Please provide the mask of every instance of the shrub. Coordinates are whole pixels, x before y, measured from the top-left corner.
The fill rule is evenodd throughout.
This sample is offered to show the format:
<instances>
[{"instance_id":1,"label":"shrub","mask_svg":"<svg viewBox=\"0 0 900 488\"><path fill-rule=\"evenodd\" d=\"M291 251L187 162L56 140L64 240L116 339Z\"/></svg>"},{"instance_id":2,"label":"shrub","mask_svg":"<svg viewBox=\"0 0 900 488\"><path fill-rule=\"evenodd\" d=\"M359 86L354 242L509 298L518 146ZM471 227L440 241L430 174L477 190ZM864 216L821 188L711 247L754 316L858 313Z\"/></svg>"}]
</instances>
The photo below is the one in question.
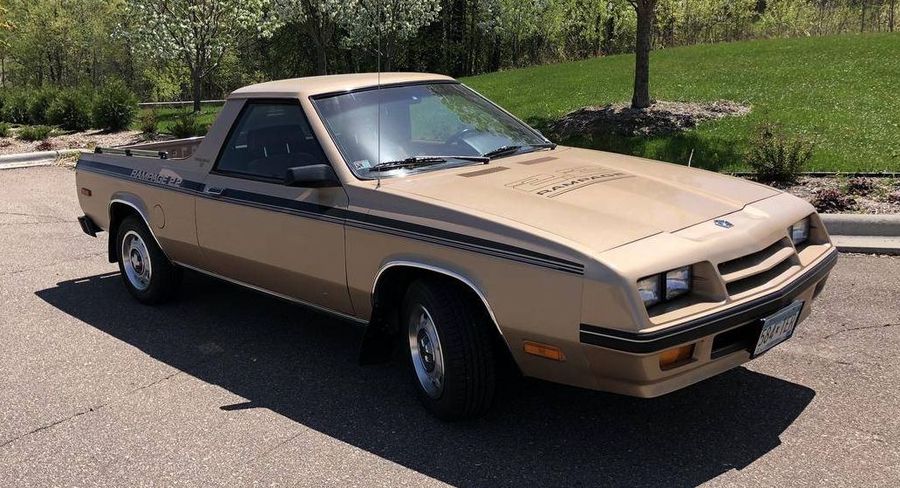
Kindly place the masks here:
<instances>
[{"instance_id":1,"label":"shrub","mask_svg":"<svg viewBox=\"0 0 900 488\"><path fill-rule=\"evenodd\" d=\"M126 129L130 126L137 112L137 98L121 80L115 80L106 84L97 94L93 105L92 114L95 127L112 131L118 131Z\"/></svg>"},{"instance_id":2,"label":"shrub","mask_svg":"<svg viewBox=\"0 0 900 488\"><path fill-rule=\"evenodd\" d=\"M47 118L49 123L59 126L67 130L82 131L91 127L91 99L89 94L84 90L74 89L62 90L49 106L47 112Z\"/></svg>"},{"instance_id":3,"label":"shrub","mask_svg":"<svg viewBox=\"0 0 900 488\"><path fill-rule=\"evenodd\" d=\"M811 202L818 212L840 212L850 210L856 205L856 201L851 197L844 194L841 190L832 188L822 189L817 191Z\"/></svg>"},{"instance_id":4,"label":"shrub","mask_svg":"<svg viewBox=\"0 0 900 488\"><path fill-rule=\"evenodd\" d=\"M199 119L197 115L193 113L187 113L178 117L170 129L171 134L178 139L205 135L207 128L199 122Z\"/></svg>"},{"instance_id":5,"label":"shrub","mask_svg":"<svg viewBox=\"0 0 900 488\"><path fill-rule=\"evenodd\" d=\"M28 112L29 104L29 100L27 94L22 90L8 92L4 100L1 116L3 121L15 124L25 124L29 123L29 116Z\"/></svg>"},{"instance_id":6,"label":"shrub","mask_svg":"<svg viewBox=\"0 0 900 488\"><path fill-rule=\"evenodd\" d=\"M28 120L30 124L40 125L44 125L48 123L48 119L47 114L49 106L53 102L57 95L56 89L44 88L30 92L27 97Z\"/></svg>"},{"instance_id":7,"label":"shrub","mask_svg":"<svg viewBox=\"0 0 900 488\"><path fill-rule=\"evenodd\" d=\"M0 137L9 137L10 133L10 124L9 124L5 122L0 122Z\"/></svg>"},{"instance_id":8,"label":"shrub","mask_svg":"<svg viewBox=\"0 0 900 488\"><path fill-rule=\"evenodd\" d=\"M35 125L33 126L23 126L18 132L17 137L22 140L29 141L38 141L48 139L54 128L43 125Z\"/></svg>"},{"instance_id":9,"label":"shrub","mask_svg":"<svg viewBox=\"0 0 900 488\"><path fill-rule=\"evenodd\" d=\"M798 136L791 137L785 134L778 124L766 123L759 126L751 142L751 147L747 156L747 162L760 181L790 183L795 182L803 169L813 157L814 144L810 141Z\"/></svg>"},{"instance_id":10,"label":"shrub","mask_svg":"<svg viewBox=\"0 0 900 488\"><path fill-rule=\"evenodd\" d=\"M139 128L141 132L150 137L152 137L158 134L158 126L159 118L158 113L154 110L150 110L142 113L139 118Z\"/></svg>"},{"instance_id":11,"label":"shrub","mask_svg":"<svg viewBox=\"0 0 900 488\"><path fill-rule=\"evenodd\" d=\"M873 180L869 178L855 177L850 179L845 183L844 188L847 193L865 196L875 190L875 184Z\"/></svg>"}]
</instances>

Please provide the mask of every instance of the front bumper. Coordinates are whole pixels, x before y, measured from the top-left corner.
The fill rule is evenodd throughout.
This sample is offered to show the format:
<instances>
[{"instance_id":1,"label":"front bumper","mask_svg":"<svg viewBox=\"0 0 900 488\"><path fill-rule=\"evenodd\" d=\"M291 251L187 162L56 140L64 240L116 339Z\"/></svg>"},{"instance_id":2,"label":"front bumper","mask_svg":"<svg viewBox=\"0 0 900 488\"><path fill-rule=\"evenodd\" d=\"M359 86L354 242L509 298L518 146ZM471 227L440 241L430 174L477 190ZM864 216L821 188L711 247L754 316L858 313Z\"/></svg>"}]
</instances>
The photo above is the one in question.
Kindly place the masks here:
<instances>
[{"instance_id":1,"label":"front bumper","mask_svg":"<svg viewBox=\"0 0 900 488\"><path fill-rule=\"evenodd\" d=\"M582 324L580 328L580 338L599 389L643 397L654 397L673 391L732 368L750 359L752 350L761 327L761 319L799 300L805 302L798 323L809 315L812 301L822 289L837 260L837 252L833 249L817 263L779 290L738 305L660 331L649 333L634 333ZM693 356L688 364L668 370L662 370L659 365L659 352L686 344L695 344Z\"/></svg>"}]
</instances>

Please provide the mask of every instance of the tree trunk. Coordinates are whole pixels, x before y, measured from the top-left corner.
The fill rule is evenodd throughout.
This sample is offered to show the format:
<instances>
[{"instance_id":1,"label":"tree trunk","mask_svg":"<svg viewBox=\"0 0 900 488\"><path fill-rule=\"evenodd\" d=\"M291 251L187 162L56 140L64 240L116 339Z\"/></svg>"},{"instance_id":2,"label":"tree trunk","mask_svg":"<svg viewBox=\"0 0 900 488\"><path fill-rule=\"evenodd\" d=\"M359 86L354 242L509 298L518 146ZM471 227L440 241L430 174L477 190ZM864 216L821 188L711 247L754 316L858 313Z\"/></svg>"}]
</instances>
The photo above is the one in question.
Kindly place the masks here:
<instances>
[{"instance_id":1,"label":"tree trunk","mask_svg":"<svg viewBox=\"0 0 900 488\"><path fill-rule=\"evenodd\" d=\"M202 90L202 82L201 75L199 69L194 69L191 74L192 82L193 104L193 111L198 114L201 110Z\"/></svg>"},{"instance_id":2,"label":"tree trunk","mask_svg":"<svg viewBox=\"0 0 900 488\"><path fill-rule=\"evenodd\" d=\"M382 52L382 59L380 65L382 72L390 72L393 68L393 60L395 48L395 42L392 35L383 37Z\"/></svg>"},{"instance_id":3,"label":"tree trunk","mask_svg":"<svg viewBox=\"0 0 900 488\"><path fill-rule=\"evenodd\" d=\"M868 0L862 0L861 3L861 16L860 29L860 33L864 33L866 13L867 1Z\"/></svg>"},{"instance_id":4,"label":"tree trunk","mask_svg":"<svg viewBox=\"0 0 900 488\"><path fill-rule=\"evenodd\" d=\"M895 19L894 14L895 16L895 0L891 0L890 2L889 23L889 30L890 32L894 32Z\"/></svg>"},{"instance_id":5,"label":"tree trunk","mask_svg":"<svg viewBox=\"0 0 900 488\"><path fill-rule=\"evenodd\" d=\"M327 47L321 43L316 43L316 75L328 75L328 68Z\"/></svg>"},{"instance_id":6,"label":"tree trunk","mask_svg":"<svg viewBox=\"0 0 900 488\"><path fill-rule=\"evenodd\" d=\"M631 106L636 109L648 108L651 104L649 89L649 59L651 48L651 36L656 0L638 0L632 3L637 13L637 28L635 48L635 68L634 91Z\"/></svg>"},{"instance_id":7,"label":"tree trunk","mask_svg":"<svg viewBox=\"0 0 900 488\"><path fill-rule=\"evenodd\" d=\"M329 30L330 26L314 17L310 17L300 26L308 35L312 40L314 45L316 58L315 63L315 75L328 75L328 53L327 51L330 39L330 35Z\"/></svg>"},{"instance_id":8,"label":"tree trunk","mask_svg":"<svg viewBox=\"0 0 900 488\"><path fill-rule=\"evenodd\" d=\"M609 15L605 23L603 39L603 53L607 55L614 54L613 43L616 29L615 18L611 13L611 3L608 3L607 11Z\"/></svg>"}]
</instances>

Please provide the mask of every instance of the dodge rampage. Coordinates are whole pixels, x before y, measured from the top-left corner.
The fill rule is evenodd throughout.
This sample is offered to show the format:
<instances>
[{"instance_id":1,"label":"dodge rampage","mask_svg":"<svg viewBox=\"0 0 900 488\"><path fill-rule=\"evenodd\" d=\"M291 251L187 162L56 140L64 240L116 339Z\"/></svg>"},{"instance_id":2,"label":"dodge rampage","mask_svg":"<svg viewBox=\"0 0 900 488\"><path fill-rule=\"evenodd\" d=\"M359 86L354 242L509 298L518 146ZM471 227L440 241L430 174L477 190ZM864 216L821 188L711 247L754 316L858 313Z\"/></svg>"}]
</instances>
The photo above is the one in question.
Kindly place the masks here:
<instances>
[{"instance_id":1,"label":"dodge rampage","mask_svg":"<svg viewBox=\"0 0 900 488\"><path fill-rule=\"evenodd\" d=\"M81 157L75 171L84 232L109 232L108 260L118 263L127 290L142 304L158 304L175 294L185 268L308 306L366 327L361 362L382 361L401 349L422 402L437 416L448 419L479 416L491 406L504 364L524 375L575 386L642 397L660 396L735 367L788 340L822 289L838 256L818 215L807 202L764 185L706 171L611 153L558 146L495 104L455 80L440 75L391 73L328 76L270 82L242 88L231 95L206 137L99 150Z\"/></svg>"}]
</instances>

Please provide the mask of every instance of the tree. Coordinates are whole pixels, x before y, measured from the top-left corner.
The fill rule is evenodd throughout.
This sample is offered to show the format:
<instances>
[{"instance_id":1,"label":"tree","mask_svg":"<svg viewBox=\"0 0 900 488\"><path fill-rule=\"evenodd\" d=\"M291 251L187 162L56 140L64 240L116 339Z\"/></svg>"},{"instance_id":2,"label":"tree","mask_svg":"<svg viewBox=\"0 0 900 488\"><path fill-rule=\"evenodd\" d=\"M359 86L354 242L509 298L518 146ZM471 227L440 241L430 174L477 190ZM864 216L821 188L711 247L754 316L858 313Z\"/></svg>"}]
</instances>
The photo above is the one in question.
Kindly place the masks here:
<instances>
[{"instance_id":1,"label":"tree","mask_svg":"<svg viewBox=\"0 0 900 488\"><path fill-rule=\"evenodd\" d=\"M358 6L347 20L348 40L351 45L370 46L380 42L381 67L388 72L392 69L392 63L399 43L416 34L420 28L431 23L438 18L441 8L440 0L358 0Z\"/></svg>"},{"instance_id":2,"label":"tree","mask_svg":"<svg viewBox=\"0 0 900 488\"><path fill-rule=\"evenodd\" d=\"M523 46L527 40L542 33L547 34L550 29L550 3L546 0L523 1L517 0L500 0L499 4L500 8L497 14L498 25L501 35L506 38L511 45L512 65L517 67L521 65Z\"/></svg>"},{"instance_id":3,"label":"tree","mask_svg":"<svg viewBox=\"0 0 900 488\"><path fill-rule=\"evenodd\" d=\"M633 96L631 106L636 109L648 108L651 104L649 89L649 59L651 48L652 27L654 20L657 0L629 0L637 15L637 26L635 48L635 75Z\"/></svg>"},{"instance_id":4,"label":"tree","mask_svg":"<svg viewBox=\"0 0 900 488\"><path fill-rule=\"evenodd\" d=\"M895 19L895 0L891 0L889 6L889 31L894 33Z\"/></svg>"},{"instance_id":5,"label":"tree","mask_svg":"<svg viewBox=\"0 0 900 488\"><path fill-rule=\"evenodd\" d=\"M13 30L13 24L10 23L8 19L8 10L0 4L0 84L4 89L6 86L6 57L10 47L8 39L9 31Z\"/></svg>"},{"instance_id":6,"label":"tree","mask_svg":"<svg viewBox=\"0 0 900 488\"><path fill-rule=\"evenodd\" d=\"M35 85L50 84L56 86L99 85L104 77L118 74L123 51L121 41L111 38L110 34L119 18L123 5L121 0L1 0L5 14L0 24L15 28L2 33L0 60L5 78L18 85Z\"/></svg>"},{"instance_id":7,"label":"tree","mask_svg":"<svg viewBox=\"0 0 900 488\"><path fill-rule=\"evenodd\" d=\"M264 8L267 4L266 0L128 0L128 17L137 21L122 26L126 33L144 52L157 57L178 61L190 72L194 112L200 112L202 95L202 84L216 69L228 49L232 47L242 32L248 29L257 29L259 35L269 35L272 24L264 18Z\"/></svg>"},{"instance_id":8,"label":"tree","mask_svg":"<svg viewBox=\"0 0 900 488\"><path fill-rule=\"evenodd\" d=\"M359 6L359 0L274 0L275 13L279 21L283 25L297 24L313 43L316 53L316 75L328 75L328 52L335 44L335 35L337 30L345 25L351 19L351 15Z\"/></svg>"}]
</instances>

